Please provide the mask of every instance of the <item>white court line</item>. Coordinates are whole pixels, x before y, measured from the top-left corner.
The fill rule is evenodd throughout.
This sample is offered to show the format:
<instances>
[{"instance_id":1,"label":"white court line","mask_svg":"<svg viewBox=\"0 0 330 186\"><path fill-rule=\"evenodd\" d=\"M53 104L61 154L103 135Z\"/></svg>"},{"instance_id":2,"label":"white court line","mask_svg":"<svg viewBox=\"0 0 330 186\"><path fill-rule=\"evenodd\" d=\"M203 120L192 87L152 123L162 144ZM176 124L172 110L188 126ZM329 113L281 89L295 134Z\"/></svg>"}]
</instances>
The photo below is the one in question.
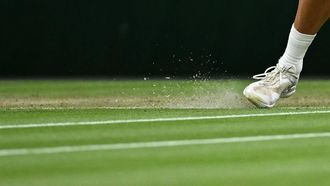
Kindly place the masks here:
<instances>
[{"instance_id":1,"label":"white court line","mask_svg":"<svg viewBox=\"0 0 330 186\"><path fill-rule=\"evenodd\" d=\"M0 125L0 130L3 129L16 129L29 128L52 127L58 127L75 126L98 125L124 124L135 123L161 122L178 121L182 121L205 120L219 119L242 118L256 117L279 116L285 116L298 115L321 114L325 114L330 113L330 110L326 110L322 111L317 111L295 112L283 112L277 113L255 114L245 114L231 115L209 116L184 117L165 118L143 119L116 120L98 121L94 121L72 122L68 122L50 123L28 124L20 124L4 125Z\"/></svg>"},{"instance_id":2,"label":"white court line","mask_svg":"<svg viewBox=\"0 0 330 186\"><path fill-rule=\"evenodd\" d=\"M330 132L325 132L323 133L313 133L297 134L277 135L261 136L239 137L224 138L204 139L181 140L171 141L158 141L146 142L130 143L108 144L83 145L77 146L62 146L56 147L34 148L6 149L0 150L0 157L9 156L29 155L46 154L54 154L65 153L82 152L99 151L120 150L149 148L172 147L182 146L197 145L224 144L229 143L257 142L283 140L299 139L320 138L330 137Z\"/></svg>"},{"instance_id":3,"label":"white court line","mask_svg":"<svg viewBox=\"0 0 330 186\"><path fill-rule=\"evenodd\" d=\"M0 110L32 110L30 109L37 110L87 110L96 109L115 110L187 110L185 109L200 110L200 109L207 110L225 109L227 108L215 107L194 107L190 106L176 107L148 107L150 106L142 107L144 106L136 107L121 107L101 106L96 106L76 107L51 107L37 106L33 106L31 107L17 107L1 108L0 106ZM315 109L313 110L320 109L330 109L330 107L300 107L298 108L305 109ZM296 111L297 107L283 107L282 108L291 110L295 109Z\"/></svg>"}]
</instances>

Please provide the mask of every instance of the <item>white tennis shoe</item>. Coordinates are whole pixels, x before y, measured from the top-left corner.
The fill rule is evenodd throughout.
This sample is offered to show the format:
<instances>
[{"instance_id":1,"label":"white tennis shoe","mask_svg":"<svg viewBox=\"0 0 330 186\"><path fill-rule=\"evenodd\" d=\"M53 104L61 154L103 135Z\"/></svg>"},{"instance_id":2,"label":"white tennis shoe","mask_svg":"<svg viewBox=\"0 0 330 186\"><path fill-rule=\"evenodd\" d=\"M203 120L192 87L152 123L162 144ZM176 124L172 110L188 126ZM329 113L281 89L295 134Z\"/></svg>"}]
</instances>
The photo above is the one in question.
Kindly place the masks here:
<instances>
[{"instance_id":1,"label":"white tennis shoe","mask_svg":"<svg viewBox=\"0 0 330 186\"><path fill-rule=\"evenodd\" d=\"M253 83L246 87L243 93L248 100L252 103L258 107L265 108L272 108L277 102L281 98L286 98L292 96L296 91L296 86L298 82L299 78L299 73L296 68L296 67L292 65L288 66L283 66L279 65L268 68L264 73L253 76L253 79L260 80Z\"/></svg>"}]
</instances>

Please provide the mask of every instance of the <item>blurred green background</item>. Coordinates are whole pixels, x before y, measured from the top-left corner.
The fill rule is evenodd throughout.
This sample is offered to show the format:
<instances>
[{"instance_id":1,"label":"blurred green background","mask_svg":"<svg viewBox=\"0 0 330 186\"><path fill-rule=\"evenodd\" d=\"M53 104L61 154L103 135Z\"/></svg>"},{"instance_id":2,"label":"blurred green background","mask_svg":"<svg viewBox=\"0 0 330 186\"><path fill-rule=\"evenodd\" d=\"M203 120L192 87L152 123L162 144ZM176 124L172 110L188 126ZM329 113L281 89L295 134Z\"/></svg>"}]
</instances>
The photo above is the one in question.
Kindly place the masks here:
<instances>
[{"instance_id":1,"label":"blurred green background","mask_svg":"<svg viewBox=\"0 0 330 186\"><path fill-rule=\"evenodd\" d=\"M245 78L252 74L261 72L267 67L275 64L284 50L289 30L292 24L298 1L256 0L252 1L212 0L141 0L137 1L127 0L115 1L95 0L0 0L1 28L0 77L59 77L76 76L97 77L101 76L118 77L158 77L167 76L171 77L212 76L232 76ZM330 25L328 24L321 31L306 57L304 73L308 75L328 75L329 64Z\"/></svg>"}]
</instances>

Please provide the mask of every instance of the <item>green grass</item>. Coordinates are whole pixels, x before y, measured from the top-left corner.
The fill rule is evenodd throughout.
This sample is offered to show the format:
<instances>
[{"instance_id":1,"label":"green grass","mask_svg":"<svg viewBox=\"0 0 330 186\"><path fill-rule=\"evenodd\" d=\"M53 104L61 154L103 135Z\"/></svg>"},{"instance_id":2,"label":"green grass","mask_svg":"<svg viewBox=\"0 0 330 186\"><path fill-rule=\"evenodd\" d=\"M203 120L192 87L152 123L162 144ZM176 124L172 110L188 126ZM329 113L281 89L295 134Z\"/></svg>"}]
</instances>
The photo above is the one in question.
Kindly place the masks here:
<instances>
[{"instance_id":1,"label":"green grass","mask_svg":"<svg viewBox=\"0 0 330 186\"><path fill-rule=\"evenodd\" d=\"M238 143L195 145L168 147L92 151L46 154L35 154L0 156L0 186L31 185L35 186L48 185L143 185L245 185L249 186L262 185L330 185L330 138L322 138L294 139ZM80 80L70 81L34 81L0 81L0 126L15 126L23 124L40 124L47 123L165 118L251 114L257 114L330 110L330 80L303 80L299 85L298 92L294 97L281 101L275 109L256 109L241 96L242 89L250 82L237 80L191 81L84 81ZM5 149L23 149L102 144L110 144L222 138L330 132L330 114L317 114L220 119L173 121L128 123L105 125L47 127L0 129L0 152Z\"/></svg>"}]
</instances>

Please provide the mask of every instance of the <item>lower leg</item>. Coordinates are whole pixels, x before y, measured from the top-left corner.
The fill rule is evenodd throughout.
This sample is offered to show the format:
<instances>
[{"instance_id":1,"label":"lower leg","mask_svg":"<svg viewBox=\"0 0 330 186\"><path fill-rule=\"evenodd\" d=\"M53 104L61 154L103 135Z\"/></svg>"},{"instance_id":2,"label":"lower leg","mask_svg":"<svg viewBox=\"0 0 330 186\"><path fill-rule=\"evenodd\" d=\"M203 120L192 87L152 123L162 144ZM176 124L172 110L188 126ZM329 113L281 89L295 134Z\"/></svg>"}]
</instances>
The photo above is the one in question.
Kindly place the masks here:
<instances>
[{"instance_id":1,"label":"lower leg","mask_svg":"<svg viewBox=\"0 0 330 186\"><path fill-rule=\"evenodd\" d=\"M330 0L300 0L299 3L298 9L294 24L296 29L300 32L306 34L312 35L316 34L327 20L329 19L330 15Z\"/></svg>"},{"instance_id":2,"label":"lower leg","mask_svg":"<svg viewBox=\"0 0 330 186\"><path fill-rule=\"evenodd\" d=\"M281 58L279 62L280 66L295 66L298 75L302 70L303 64L303 60L308 49L317 33L330 16L330 0L300 0L298 9L295 21L290 33L289 38L288 44L284 54Z\"/></svg>"}]
</instances>

